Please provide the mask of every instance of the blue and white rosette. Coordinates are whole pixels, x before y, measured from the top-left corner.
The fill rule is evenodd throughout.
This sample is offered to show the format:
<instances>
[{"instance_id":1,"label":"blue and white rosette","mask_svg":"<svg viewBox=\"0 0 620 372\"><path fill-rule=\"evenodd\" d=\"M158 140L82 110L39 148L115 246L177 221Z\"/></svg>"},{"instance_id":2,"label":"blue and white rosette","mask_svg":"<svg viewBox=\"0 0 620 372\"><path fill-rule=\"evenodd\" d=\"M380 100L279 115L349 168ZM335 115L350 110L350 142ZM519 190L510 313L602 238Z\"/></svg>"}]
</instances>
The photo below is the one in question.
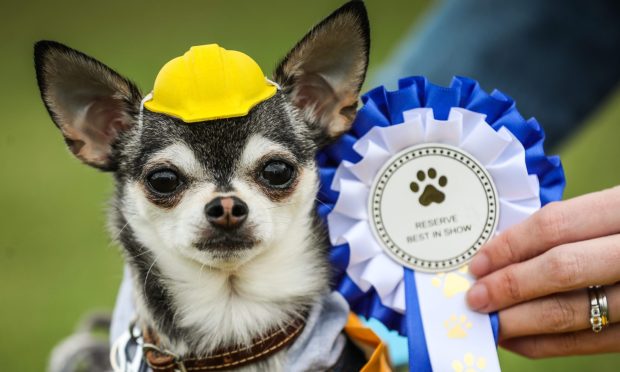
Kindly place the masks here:
<instances>
[{"instance_id":1,"label":"blue and white rosette","mask_svg":"<svg viewBox=\"0 0 620 372\"><path fill-rule=\"evenodd\" d=\"M525 219L548 202L561 199L565 183L563 170L559 158L546 156L543 149L544 131L535 119L525 120L516 109L514 101L497 90L488 95L471 79L455 77L449 88L433 85L421 76L400 79L398 91L388 91L382 86L372 90L362 97L364 105L359 111L351 130L318 154L321 183L317 206L318 212L327 224L332 245L331 261L336 271L336 289L347 299L353 311L367 318L374 318L408 338L410 371L462 371L477 367L486 371L499 371L496 346L499 325L496 314L486 315L475 313L467 308L464 297L473 280L467 272L466 263L490 237ZM466 249L440 259L434 256L434 251L450 250L455 243L469 240ZM457 235L465 221L476 233ZM450 208L462 209L462 213L446 213Z\"/></svg>"}]
</instances>

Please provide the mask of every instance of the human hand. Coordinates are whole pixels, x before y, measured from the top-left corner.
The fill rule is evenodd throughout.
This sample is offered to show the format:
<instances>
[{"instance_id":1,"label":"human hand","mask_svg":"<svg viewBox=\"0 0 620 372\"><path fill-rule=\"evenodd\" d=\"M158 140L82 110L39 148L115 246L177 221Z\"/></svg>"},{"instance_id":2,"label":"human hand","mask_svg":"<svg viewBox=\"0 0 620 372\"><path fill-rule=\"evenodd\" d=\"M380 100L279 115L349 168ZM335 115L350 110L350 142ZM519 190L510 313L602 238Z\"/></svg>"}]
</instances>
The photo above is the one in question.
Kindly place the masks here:
<instances>
[{"instance_id":1,"label":"human hand","mask_svg":"<svg viewBox=\"0 0 620 372\"><path fill-rule=\"evenodd\" d=\"M620 352L620 301L620 270L620 190L620 186L607 190L586 195L562 202L550 203L525 221L505 231L486 244L470 263L470 273L479 278L467 295L468 304L472 309L483 312L499 311L500 325L500 346L528 357L534 358L567 355ZM609 307L608 313L611 324L599 333L592 332L590 322L590 302L586 288L591 285L604 285Z\"/></svg>"}]
</instances>

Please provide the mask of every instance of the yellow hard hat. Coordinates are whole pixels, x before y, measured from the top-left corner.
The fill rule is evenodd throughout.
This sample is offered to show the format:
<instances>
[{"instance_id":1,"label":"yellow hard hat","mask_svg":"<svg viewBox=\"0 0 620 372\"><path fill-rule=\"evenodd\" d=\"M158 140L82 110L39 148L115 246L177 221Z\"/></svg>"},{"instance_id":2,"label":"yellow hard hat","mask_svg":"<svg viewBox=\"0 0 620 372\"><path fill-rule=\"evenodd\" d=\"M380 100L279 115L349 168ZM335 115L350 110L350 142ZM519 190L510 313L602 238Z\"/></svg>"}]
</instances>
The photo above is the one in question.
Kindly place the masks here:
<instances>
[{"instance_id":1,"label":"yellow hard hat","mask_svg":"<svg viewBox=\"0 0 620 372\"><path fill-rule=\"evenodd\" d=\"M273 96L277 89L275 84L267 79L256 62L244 53L225 49L216 44L191 47L183 56L175 58L163 66L156 78L151 98L144 102L144 106L151 111L176 117L188 123L225 118L244 116L257 104Z\"/></svg>"}]
</instances>

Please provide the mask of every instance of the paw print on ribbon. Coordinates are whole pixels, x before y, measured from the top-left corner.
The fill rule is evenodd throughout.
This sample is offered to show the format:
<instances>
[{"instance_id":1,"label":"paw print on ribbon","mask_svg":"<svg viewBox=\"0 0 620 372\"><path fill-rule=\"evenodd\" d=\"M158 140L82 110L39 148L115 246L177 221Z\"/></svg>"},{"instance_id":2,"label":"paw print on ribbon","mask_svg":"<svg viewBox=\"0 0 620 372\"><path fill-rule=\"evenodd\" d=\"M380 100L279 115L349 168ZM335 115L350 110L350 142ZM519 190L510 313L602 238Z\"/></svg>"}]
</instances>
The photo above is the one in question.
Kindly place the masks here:
<instances>
[{"instance_id":1,"label":"paw print on ribbon","mask_svg":"<svg viewBox=\"0 0 620 372\"><path fill-rule=\"evenodd\" d=\"M421 170L416 173L417 182L415 181L410 183L410 188L413 193L418 193L424 186L422 193L419 197L418 200L421 205L426 207L433 203L441 204L445 199L445 193L439 190L447 185L448 180L446 176L442 175L438 179L435 186L434 181L437 177L437 172L434 168L430 168L425 172Z\"/></svg>"},{"instance_id":2,"label":"paw print on ribbon","mask_svg":"<svg viewBox=\"0 0 620 372\"><path fill-rule=\"evenodd\" d=\"M483 371L486 367L486 359L482 357L477 358L471 353L466 353L462 361L460 360L454 360L452 363L452 368L454 372L478 372Z\"/></svg>"},{"instance_id":3,"label":"paw print on ribbon","mask_svg":"<svg viewBox=\"0 0 620 372\"><path fill-rule=\"evenodd\" d=\"M459 293L465 292L471 287L471 283L469 279L465 276L468 271L468 266L464 266L457 271L446 273L441 273L437 274L432 280L432 285L439 288L442 288L443 295L447 298L451 298Z\"/></svg>"},{"instance_id":4,"label":"paw print on ribbon","mask_svg":"<svg viewBox=\"0 0 620 372\"><path fill-rule=\"evenodd\" d=\"M462 339L467 337L467 331L473 327L472 323L468 321L466 315L462 315L458 318L456 314L452 314L450 318L444 321L444 326L447 330L447 334L448 338L453 339Z\"/></svg>"}]
</instances>

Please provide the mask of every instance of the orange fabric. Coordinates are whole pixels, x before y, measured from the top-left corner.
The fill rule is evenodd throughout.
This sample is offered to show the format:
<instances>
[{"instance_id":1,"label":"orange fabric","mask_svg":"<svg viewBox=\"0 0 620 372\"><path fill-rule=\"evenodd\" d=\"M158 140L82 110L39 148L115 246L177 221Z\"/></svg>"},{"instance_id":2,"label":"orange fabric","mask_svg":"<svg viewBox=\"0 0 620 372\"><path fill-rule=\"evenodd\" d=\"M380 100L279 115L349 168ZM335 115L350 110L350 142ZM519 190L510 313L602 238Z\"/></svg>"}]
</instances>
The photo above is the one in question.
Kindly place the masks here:
<instances>
[{"instance_id":1,"label":"orange fabric","mask_svg":"<svg viewBox=\"0 0 620 372\"><path fill-rule=\"evenodd\" d=\"M377 335L369 328L364 326L357 316L351 312L344 329L349 338L367 354L368 361L366 365L362 368L360 372L391 372L392 370L389 361L389 357L387 347Z\"/></svg>"}]
</instances>

